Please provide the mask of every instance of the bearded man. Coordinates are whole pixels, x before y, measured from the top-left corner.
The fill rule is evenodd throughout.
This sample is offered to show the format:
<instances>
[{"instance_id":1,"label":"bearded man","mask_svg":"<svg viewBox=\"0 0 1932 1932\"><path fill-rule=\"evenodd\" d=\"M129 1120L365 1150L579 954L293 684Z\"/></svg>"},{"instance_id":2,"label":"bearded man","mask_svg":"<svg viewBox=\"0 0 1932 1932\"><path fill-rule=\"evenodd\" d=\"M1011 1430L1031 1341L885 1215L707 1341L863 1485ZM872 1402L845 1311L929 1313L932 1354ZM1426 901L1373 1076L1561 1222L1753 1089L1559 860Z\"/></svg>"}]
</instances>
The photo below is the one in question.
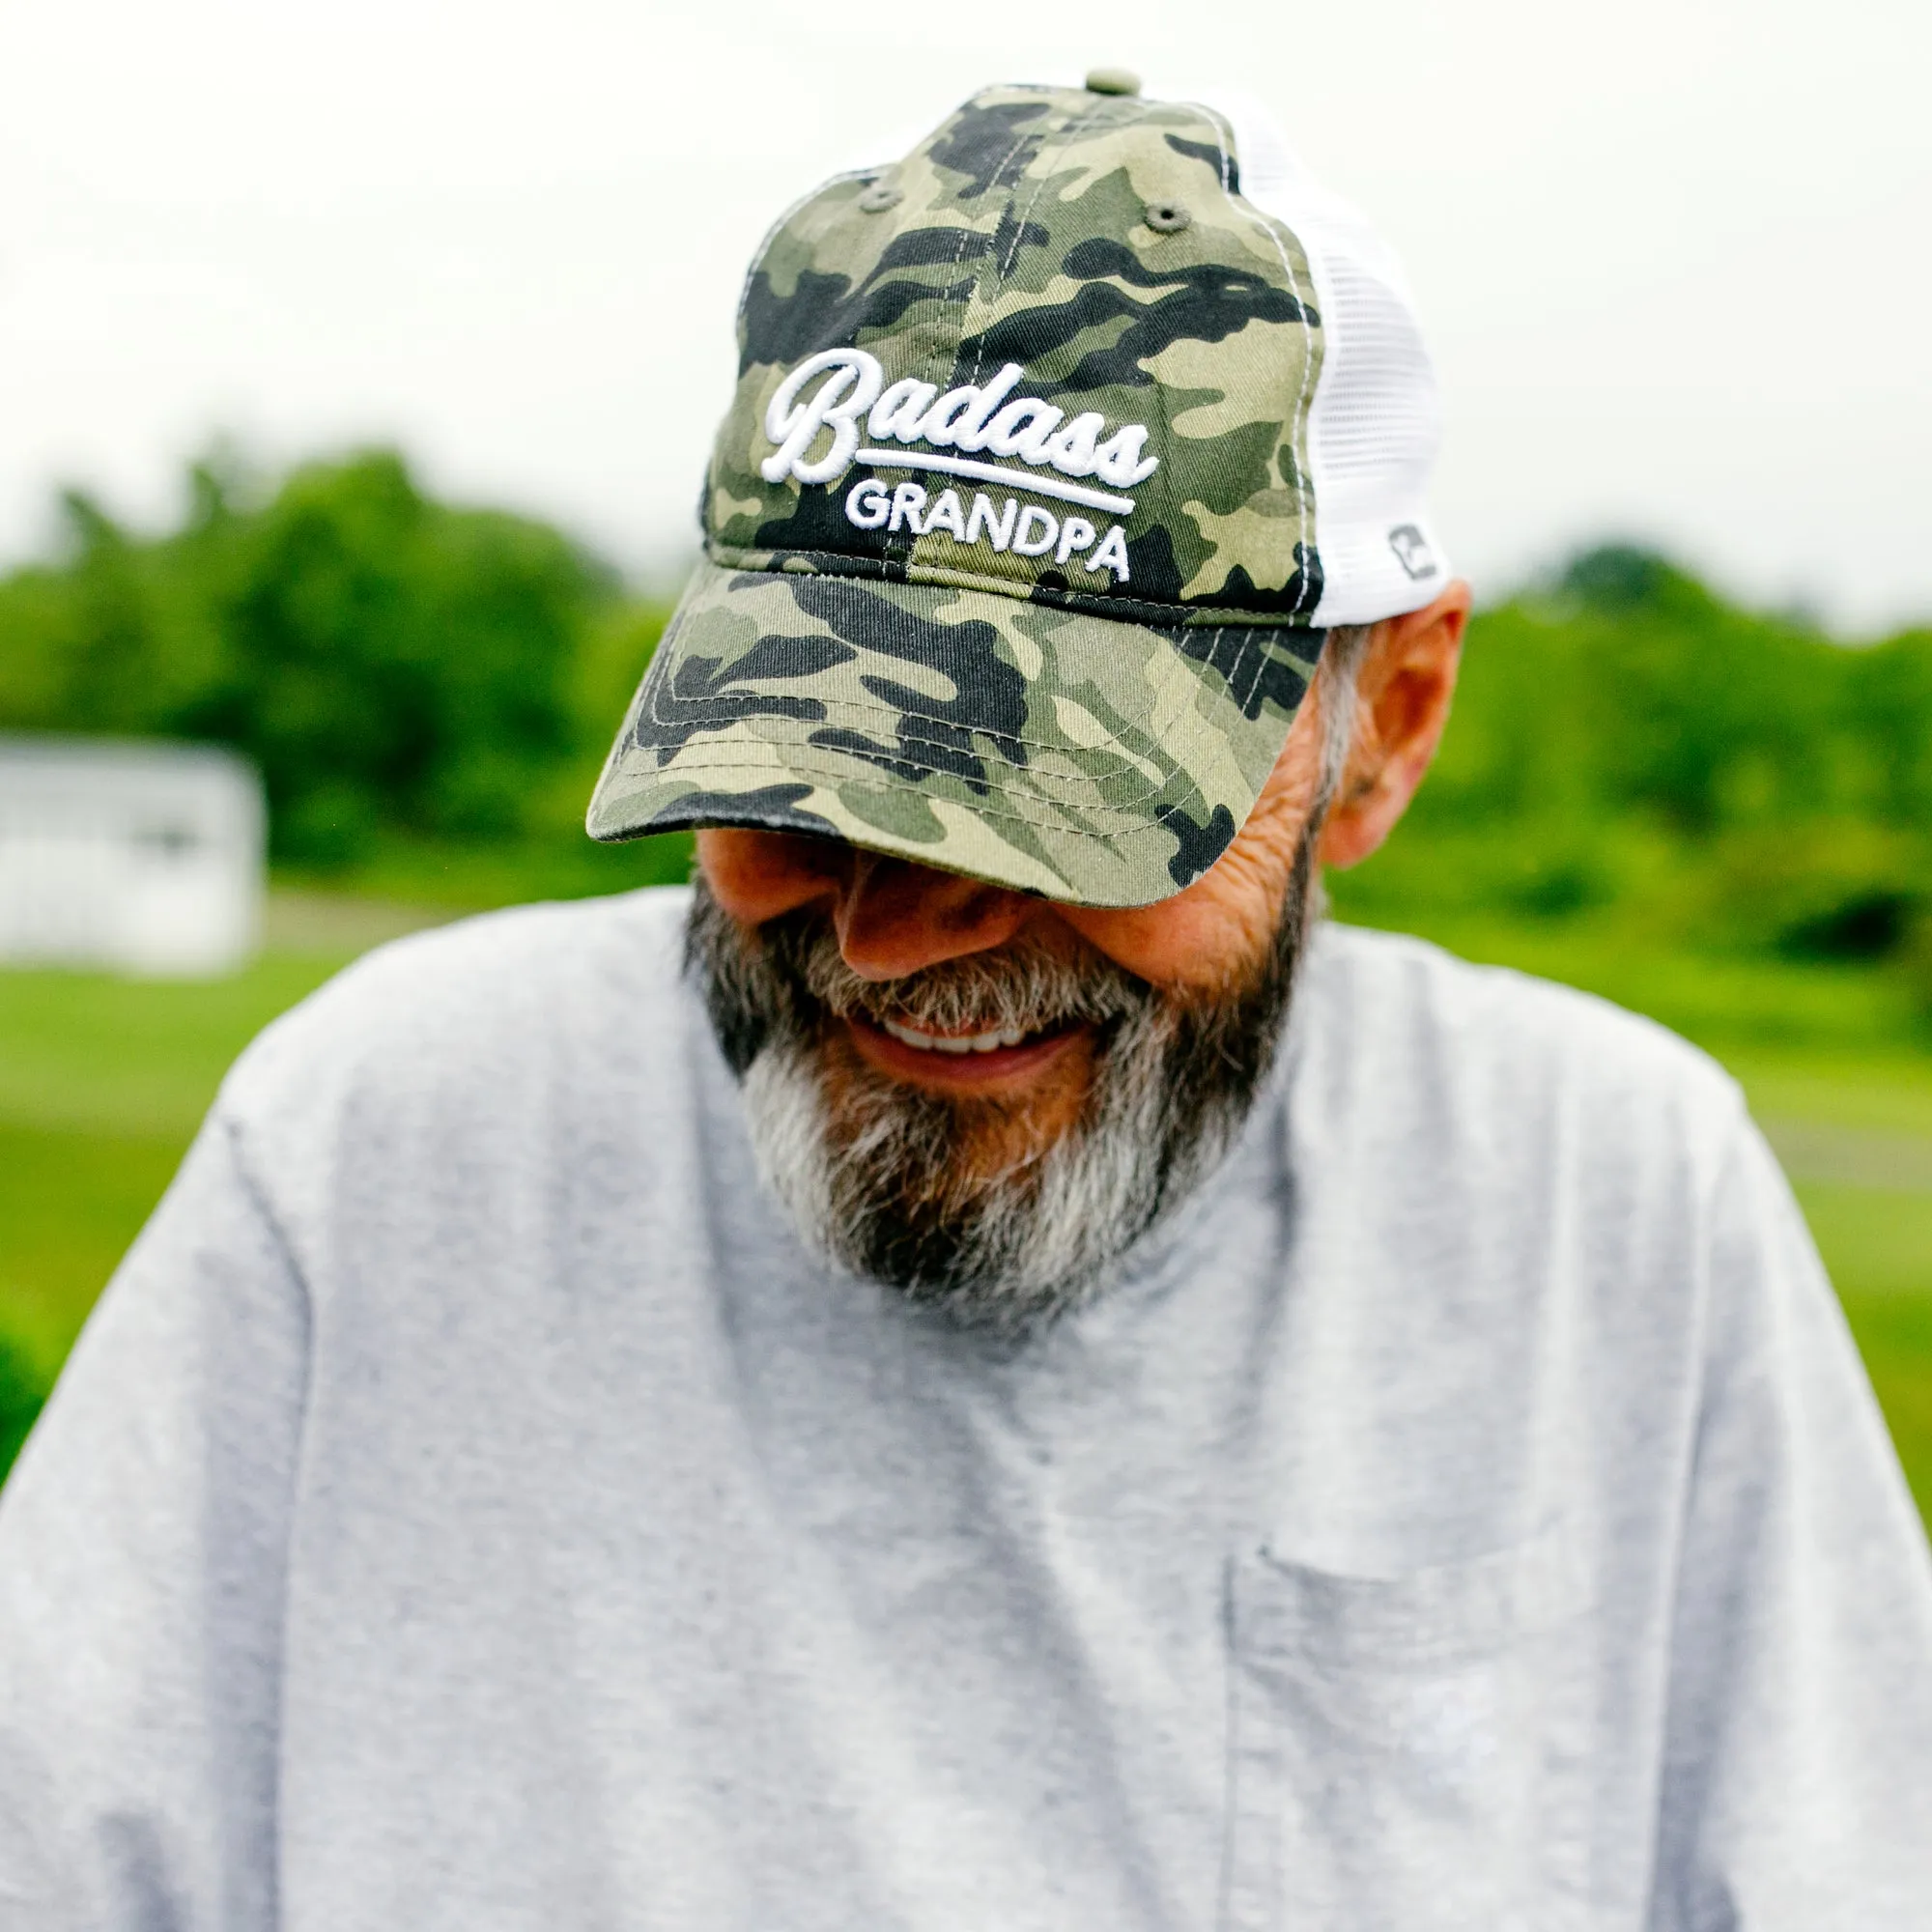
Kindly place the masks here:
<instances>
[{"instance_id":1,"label":"bearded man","mask_svg":"<svg viewBox=\"0 0 1932 1932\"><path fill-rule=\"evenodd\" d=\"M620 735L590 811L598 837L699 829L692 891L520 911L402 943L357 966L251 1048L81 1343L0 1510L0 1891L8 1925L124 1928L1907 1928L1932 1912L1932 1577L1884 1430L1789 1193L1726 1078L1659 1029L1565 991L1319 921L1319 870L1372 852L1418 785L1445 722L1470 593L1449 578L1421 499L1436 434L1430 370L1393 263L1248 114L1141 99L1123 76L988 91L895 164L836 179L780 222L746 283L739 381L703 494L706 554Z\"/></svg>"}]
</instances>

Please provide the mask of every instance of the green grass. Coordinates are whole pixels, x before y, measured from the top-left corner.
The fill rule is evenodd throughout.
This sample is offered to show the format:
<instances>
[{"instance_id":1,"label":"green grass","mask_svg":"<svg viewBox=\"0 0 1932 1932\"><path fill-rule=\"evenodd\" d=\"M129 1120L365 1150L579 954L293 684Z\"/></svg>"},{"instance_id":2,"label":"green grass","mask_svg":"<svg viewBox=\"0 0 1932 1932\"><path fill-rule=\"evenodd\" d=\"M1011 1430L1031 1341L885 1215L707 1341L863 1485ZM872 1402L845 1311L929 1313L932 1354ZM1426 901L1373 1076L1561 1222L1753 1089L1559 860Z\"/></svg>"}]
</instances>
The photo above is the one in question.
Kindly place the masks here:
<instances>
[{"instance_id":1,"label":"green grass","mask_svg":"<svg viewBox=\"0 0 1932 1932\"><path fill-rule=\"evenodd\" d=\"M1663 1023L1742 1069L1818 1065L1828 1072L1863 1066L1850 1084L1863 1086L1868 1076L1918 1086L1932 1111L1932 1042L1905 980L1861 963L1801 963L1747 953L1695 953L1665 948L1630 929L1613 912L1566 920L1514 921L1492 915L1441 915L1382 920L1374 902L1355 904L1346 873L1333 882L1337 915L1362 924L1389 924L1435 941L1464 958L1501 965L1584 988Z\"/></svg>"},{"instance_id":2,"label":"green grass","mask_svg":"<svg viewBox=\"0 0 1932 1932\"><path fill-rule=\"evenodd\" d=\"M1790 1049L1782 1052L1747 1046L1725 1046L1719 1056L1744 1086L1753 1111L1763 1119L1790 1118L1840 1127L1932 1140L1932 1056L1895 1051L1884 1054Z\"/></svg>"},{"instance_id":3,"label":"green grass","mask_svg":"<svg viewBox=\"0 0 1932 1932\"><path fill-rule=\"evenodd\" d=\"M1838 1292L1922 1515L1932 1524L1932 1195L1798 1181L1796 1191Z\"/></svg>"},{"instance_id":4,"label":"green grass","mask_svg":"<svg viewBox=\"0 0 1932 1932\"><path fill-rule=\"evenodd\" d=\"M1932 1294L1898 1295L1863 1293L1840 1288L1847 1314L1922 1517L1932 1524Z\"/></svg>"},{"instance_id":5,"label":"green grass","mask_svg":"<svg viewBox=\"0 0 1932 1932\"><path fill-rule=\"evenodd\" d=\"M689 833L661 835L611 844L596 843L582 836L576 817L578 798L587 797L594 771L571 788L572 824L521 843L471 845L439 844L386 834L349 872L285 870L277 875L283 885L303 886L340 899L351 895L387 902L427 903L461 910L480 910L524 901L603 895L658 884L682 883L689 875L695 842Z\"/></svg>"},{"instance_id":6,"label":"green grass","mask_svg":"<svg viewBox=\"0 0 1932 1932\"><path fill-rule=\"evenodd\" d=\"M69 974L0 973L0 1470L25 1412L22 1394L50 1380L105 1280L168 1182L227 1065L262 1026L321 983L363 947L437 913L312 894L278 897L270 923L278 948L227 980L184 985ZM1844 1168L1872 1147L1932 1159L1932 1054L1919 1049L1891 985L1871 971L1650 954L1585 930L1463 921L1428 933L1466 955L1567 980L1660 1016L1724 1059L1772 1130L1797 1123L1799 1149L1821 1146L1834 1159L1817 1177L1796 1169L1798 1194L1843 1300L1921 1508L1932 1520L1932 1190L1847 1184Z\"/></svg>"},{"instance_id":7,"label":"green grass","mask_svg":"<svg viewBox=\"0 0 1932 1932\"><path fill-rule=\"evenodd\" d=\"M230 1063L261 1029L349 962L355 949L326 944L313 950L270 952L231 979L199 982L147 981L93 974L0 972L0 1338L12 1343L12 1361L0 1356L0 1437L6 1434L7 1377L23 1372L43 1386L50 1380L107 1278L164 1190ZM380 909L343 908L332 919L370 930L416 922L383 919ZM325 912L319 937L332 938Z\"/></svg>"},{"instance_id":8,"label":"green grass","mask_svg":"<svg viewBox=\"0 0 1932 1932\"><path fill-rule=\"evenodd\" d=\"M1861 1302L1917 1300L1932 1309L1932 1193L1913 1193L1807 1182L1800 1179L1795 1188L1817 1242L1844 1297Z\"/></svg>"},{"instance_id":9,"label":"green grass","mask_svg":"<svg viewBox=\"0 0 1932 1932\"><path fill-rule=\"evenodd\" d=\"M180 1135L193 1131L226 1067L257 1032L346 963L347 954L268 954L232 979L204 982L139 981L93 975L24 972L0 974L0 1121L49 1130L96 1131L110 1135Z\"/></svg>"},{"instance_id":10,"label":"green grass","mask_svg":"<svg viewBox=\"0 0 1932 1932\"><path fill-rule=\"evenodd\" d=\"M43 1385L63 1360L95 1298L167 1185L187 1145L187 1135L136 1135L85 1131L67 1126L34 1128L0 1122L0 1322Z\"/></svg>"}]
</instances>

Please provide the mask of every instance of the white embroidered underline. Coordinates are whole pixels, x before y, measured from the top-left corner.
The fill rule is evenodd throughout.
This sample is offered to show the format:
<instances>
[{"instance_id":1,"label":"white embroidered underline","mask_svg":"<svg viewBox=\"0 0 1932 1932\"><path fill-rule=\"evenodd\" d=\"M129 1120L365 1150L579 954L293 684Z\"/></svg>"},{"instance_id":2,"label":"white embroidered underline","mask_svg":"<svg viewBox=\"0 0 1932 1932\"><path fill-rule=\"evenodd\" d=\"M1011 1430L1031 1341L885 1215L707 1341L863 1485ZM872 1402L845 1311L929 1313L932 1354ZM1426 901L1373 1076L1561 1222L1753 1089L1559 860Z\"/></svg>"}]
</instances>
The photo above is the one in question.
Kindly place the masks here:
<instances>
[{"instance_id":1,"label":"white embroidered underline","mask_svg":"<svg viewBox=\"0 0 1932 1932\"><path fill-rule=\"evenodd\" d=\"M1134 499L1111 495L1054 477L1041 476L966 459L918 455L875 448L860 448L853 460L873 466L926 470L1007 484L1025 490L1122 515L1133 513Z\"/></svg>"}]
</instances>

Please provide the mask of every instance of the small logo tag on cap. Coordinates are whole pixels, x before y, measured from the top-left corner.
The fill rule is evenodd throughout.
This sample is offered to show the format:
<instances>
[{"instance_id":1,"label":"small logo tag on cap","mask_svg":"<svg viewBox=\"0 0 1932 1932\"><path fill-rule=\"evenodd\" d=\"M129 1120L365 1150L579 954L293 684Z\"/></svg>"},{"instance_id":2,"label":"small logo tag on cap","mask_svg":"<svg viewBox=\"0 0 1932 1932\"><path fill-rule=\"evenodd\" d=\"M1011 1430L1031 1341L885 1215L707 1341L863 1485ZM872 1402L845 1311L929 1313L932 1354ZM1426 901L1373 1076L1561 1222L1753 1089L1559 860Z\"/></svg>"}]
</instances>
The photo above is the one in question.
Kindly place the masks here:
<instances>
[{"instance_id":1,"label":"small logo tag on cap","mask_svg":"<svg viewBox=\"0 0 1932 1932\"><path fill-rule=\"evenodd\" d=\"M1432 549L1420 529L1411 523L1391 527L1388 539L1391 548L1407 576L1412 580L1424 580L1436 574L1438 566Z\"/></svg>"}]
</instances>

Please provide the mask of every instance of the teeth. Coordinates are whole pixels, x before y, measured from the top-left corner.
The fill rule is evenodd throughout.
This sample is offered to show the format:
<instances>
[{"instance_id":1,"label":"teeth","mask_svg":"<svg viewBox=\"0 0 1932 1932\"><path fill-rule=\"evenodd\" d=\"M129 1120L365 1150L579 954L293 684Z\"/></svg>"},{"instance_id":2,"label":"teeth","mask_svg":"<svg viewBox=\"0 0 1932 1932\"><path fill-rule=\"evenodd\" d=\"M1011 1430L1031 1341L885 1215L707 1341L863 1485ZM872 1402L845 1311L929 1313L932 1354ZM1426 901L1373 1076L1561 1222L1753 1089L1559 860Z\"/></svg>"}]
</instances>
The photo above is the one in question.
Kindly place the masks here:
<instances>
[{"instance_id":1,"label":"teeth","mask_svg":"<svg viewBox=\"0 0 1932 1932\"><path fill-rule=\"evenodd\" d=\"M991 1031L976 1035L944 1036L922 1032L886 1018L878 1023L892 1037L914 1049L958 1056L973 1053L984 1053L1020 1044L1027 1037L1025 1030L1017 1028Z\"/></svg>"}]
</instances>

